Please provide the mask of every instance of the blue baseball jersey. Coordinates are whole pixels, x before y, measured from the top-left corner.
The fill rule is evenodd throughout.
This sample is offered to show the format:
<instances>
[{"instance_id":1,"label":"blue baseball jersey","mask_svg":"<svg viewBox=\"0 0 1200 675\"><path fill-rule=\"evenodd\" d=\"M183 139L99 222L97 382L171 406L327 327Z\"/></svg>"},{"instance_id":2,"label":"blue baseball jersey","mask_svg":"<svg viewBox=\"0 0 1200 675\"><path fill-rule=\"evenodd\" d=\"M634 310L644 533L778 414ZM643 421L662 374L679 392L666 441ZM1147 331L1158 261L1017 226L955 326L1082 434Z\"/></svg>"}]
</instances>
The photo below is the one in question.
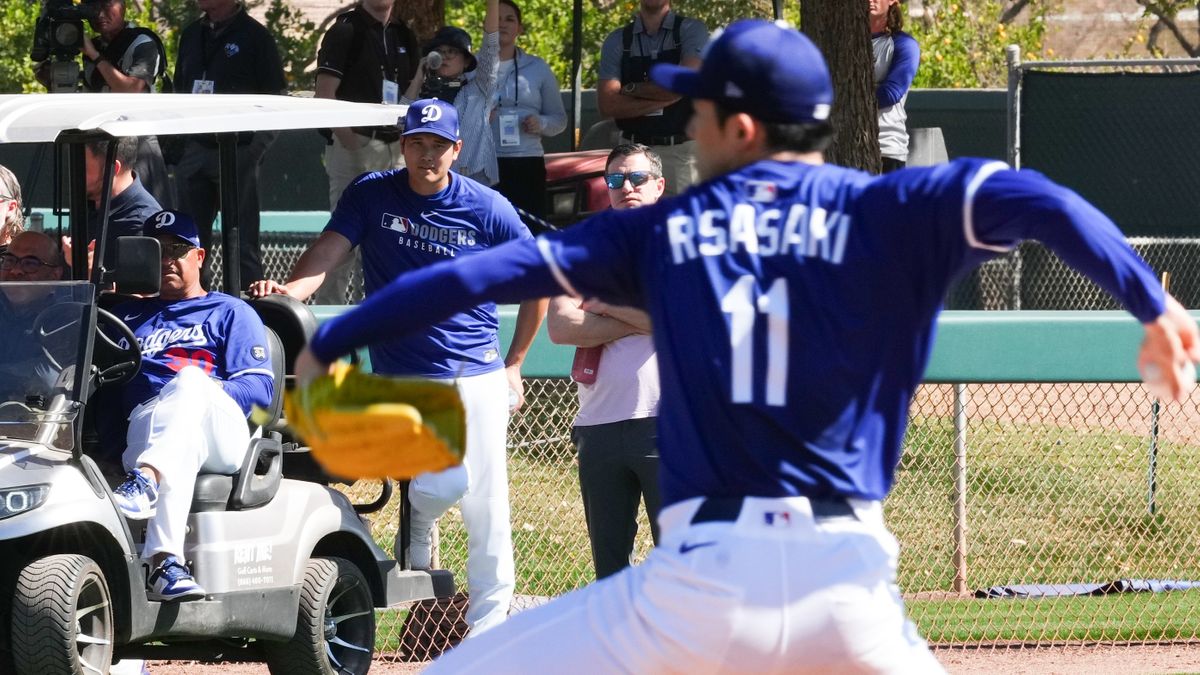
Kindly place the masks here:
<instances>
[{"instance_id":1,"label":"blue baseball jersey","mask_svg":"<svg viewBox=\"0 0 1200 675\"><path fill-rule=\"evenodd\" d=\"M533 238L508 201L498 192L452 172L449 187L429 197L415 193L408 184L407 168L363 175L345 190L325 230L341 234L361 250L366 294L368 298L403 273L446 260L457 259L509 241ZM487 302L460 311L421 332L374 343L370 349L371 365L377 372L437 378L476 375L504 367L498 337L499 320L495 303Z\"/></svg>"},{"instance_id":2,"label":"blue baseball jersey","mask_svg":"<svg viewBox=\"0 0 1200 675\"><path fill-rule=\"evenodd\" d=\"M480 255L476 266L447 265L399 280L353 314L321 328L311 346L326 361L382 332L410 330L457 306L485 297L505 302L561 292L644 308L651 315L662 388L658 422L664 504L692 497L783 496L882 498L889 492L901 450L910 400L926 367L943 298L956 277L1025 239L1038 239L1118 298L1141 322L1151 321L1164 310L1164 295L1150 269L1132 252L1113 223L1076 195L1033 172L1011 170L1002 163L963 159L933 168L898 171L878 178L842 167L760 161L694 187L682 195L639 209L606 212L570 229Z\"/></svg>"},{"instance_id":3,"label":"blue baseball jersey","mask_svg":"<svg viewBox=\"0 0 1200 675\"><path fill-rule=\"evenodd\" d=\"M141 369L137 376L125 386L122 395L123 420L139 405L152 398L185 366L197 366L221 384L248 416L252 403L265 407L271 402L274 384L265 326L251 307L241 300L219 292L211 292L202 297L173 301L146 299L123 303L113 309L113 313L131 328L138 340L142 354Z\"/></svg>"}]
</instances>

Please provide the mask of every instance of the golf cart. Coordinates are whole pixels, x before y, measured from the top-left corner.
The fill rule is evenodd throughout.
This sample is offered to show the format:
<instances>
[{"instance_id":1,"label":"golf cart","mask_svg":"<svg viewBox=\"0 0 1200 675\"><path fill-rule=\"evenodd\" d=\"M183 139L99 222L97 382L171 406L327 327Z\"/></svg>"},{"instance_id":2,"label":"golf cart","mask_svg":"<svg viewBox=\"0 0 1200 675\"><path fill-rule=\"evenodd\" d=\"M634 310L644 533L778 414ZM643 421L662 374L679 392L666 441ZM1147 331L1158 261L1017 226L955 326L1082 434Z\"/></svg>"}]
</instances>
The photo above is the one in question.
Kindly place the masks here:
<instances>
[{"instance_id":1,"label":"golf cart","mask_svg":"<svg viewBox=\"0 0 1200 675\"><path fill-rule=\"evenodd\" d=\"M239 473L198 477L185 542L187 563L207 595L201 601L166 603L147 599L148 563L139 557L146 521L125 520L113 502L111 488L120 481L119 449L103 448L94 430L97 406L137 373L141 354L130 328L103 307L120 294L152 294L158 292L160 256L157 239L124 236L117 241L116 270L104 270L104 225L95 233L96 249L89 275L86 245L72 247L72 280L28 283L0 282L0 311L21 304L33 308L27 326L1 315L0 381L0 674L105 673L121 658L265 660L272 673L366 673L374 653L375 609L454 593L448 571L411 571L404 560L394 561L374 542L361 514L382 508L392 491L388 482L373 504L354 504L307 460L306 449L280 435L281 396L295 355L316 327L307 307L281 295L251 303L266 323L276 385L270 420L252 442ZM239 292L234 156L237 131L395 124L403 108L276 96L56 94L0 97L0 142L54 143L56 160L65 154L69 191L69 232L74 242L88 242L83 144L95 139L145 135L216 134L220 149L224 288L233 296ZM100 212L107 215L115 144L110 144Z\"/></svg>"}]
</instances>

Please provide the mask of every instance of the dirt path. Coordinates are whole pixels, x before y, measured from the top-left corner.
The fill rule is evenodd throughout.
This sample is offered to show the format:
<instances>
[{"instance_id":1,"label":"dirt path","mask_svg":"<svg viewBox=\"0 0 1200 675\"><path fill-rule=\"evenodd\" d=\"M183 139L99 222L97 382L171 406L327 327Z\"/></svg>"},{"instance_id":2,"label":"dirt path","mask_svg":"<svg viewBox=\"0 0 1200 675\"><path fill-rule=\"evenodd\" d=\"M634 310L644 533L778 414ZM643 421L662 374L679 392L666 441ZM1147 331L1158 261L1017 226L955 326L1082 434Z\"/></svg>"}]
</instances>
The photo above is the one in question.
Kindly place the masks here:
<instances>
[{"instance_id":1,"label":"dirt path","mask_svg":"<svg viewBox=\"0 0 1200 675\"><path fill-rule=\"evenodd\" d=\"M1200 672L1200 643L1161 645L1095 645L1060 647L1045 647L1034 649L1012 648L946 648L935 651L939 659L952 675L969 675L1025 673L1075 675L1174 673Z\"/></svg>"},{"instance_id":2,"label":"dirt path","mask_svg":"<svg viewBox=\"0 0 1200 675\"><path fill-rule=\"evenodd\" d=\"M936 649L936 656L952 675L1000 675L1021 673L1067 675L1142 674L1200 672L1200 643L1115 646L1109 645L1027 648L956 647ZM152 675L267 675L267 668L260 664L199 664L192 662L154 662L149 665ZM423 664L389 662L381 659L376 661L371 668L372 675L399 675L419 672Z\"/></svg>"}]
</instances>

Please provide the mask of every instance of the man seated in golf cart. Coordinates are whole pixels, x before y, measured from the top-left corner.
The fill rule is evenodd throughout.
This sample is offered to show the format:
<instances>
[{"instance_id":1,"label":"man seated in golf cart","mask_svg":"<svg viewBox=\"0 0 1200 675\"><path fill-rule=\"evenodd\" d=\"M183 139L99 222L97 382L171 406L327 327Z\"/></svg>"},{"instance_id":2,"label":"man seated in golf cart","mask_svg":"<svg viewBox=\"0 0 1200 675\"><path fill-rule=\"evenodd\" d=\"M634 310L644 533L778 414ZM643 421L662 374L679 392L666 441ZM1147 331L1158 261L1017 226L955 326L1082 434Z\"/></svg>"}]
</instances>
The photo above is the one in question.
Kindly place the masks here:
<instances>
[{"instance_id":1,"label":"man seated in golf cart","mask_svg":"<svg viewBox=\"0 0 1200 675\"><path fill-rule=\"evenodd\" d=\"M158 298L141 298L117 305L111 311L132 329L141 347L141 369L135 378L106 396L109 407L120 407L116 413L96 415L101 436L107 441L124 439L123 466L129 472L126 480L113 491L119 510L132 519L149 519L142 556L152 564L147 597L165 601L195 599L206 595L184 563L184 538L194 486L198 473L236 473L251 442L247 418L252 405L268 406L274 387L266 329L257 314L241 300L222 293L203 290L199 275L206 256L195 223L186 213L164 210L147 219L142 234L158 239L161 247L161 289ZM128 422L124 430L111 427Z\"/></svg>"},{"instance_id":2,"label":"man seated in golf cart","mask_svg":"<svg viewBox=\"0 0 1200 675\"><path fill-rule=\"evenodd\" d=\"M13 238L7 250L0 255L0 353L6 355L0 367L0 401L25 401L31 397L47 399L58 376L58 370L44 354L45 341L40 341L32 334L36 318L49 305L48 298L54 291L53 287L40 282L58 281L64 277L65 265L62 255L52 238L40 232L26 231Z\"/></svg>"}]
</instances>

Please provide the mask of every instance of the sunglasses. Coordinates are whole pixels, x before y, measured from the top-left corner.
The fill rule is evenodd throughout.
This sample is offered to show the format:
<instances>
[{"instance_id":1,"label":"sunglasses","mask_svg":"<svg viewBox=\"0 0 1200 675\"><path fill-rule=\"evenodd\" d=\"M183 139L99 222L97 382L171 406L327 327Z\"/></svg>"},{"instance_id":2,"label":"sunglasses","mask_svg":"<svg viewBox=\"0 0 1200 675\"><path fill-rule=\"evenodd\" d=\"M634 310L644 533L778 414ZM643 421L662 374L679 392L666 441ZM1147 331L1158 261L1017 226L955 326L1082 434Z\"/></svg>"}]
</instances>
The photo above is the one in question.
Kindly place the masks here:
<instances>
[{"instance_id":1,"label":"sunglasses","mask_svg":"<svg viewBox=\"0 0 1200 675\"><path fill-rule=\"evenodd\" d=\"M626 180L635 188L643 185L653 178L658 178L653 173L646 171L634 171L626 173L614 173L606 174L604 178L607 187L614 190L622 188Z\"/></svg>"},{"instance_id":2,"label":"sunglasses","mask_svg":"<svg viewBox=\"0 0 1200 675\"><path fill-rule=\"evenodd\" d=\"M161 244L161 258L165 260L175 260L183 258L196 247L189 244L180 242L181 243L165 243Z\"/></svg>"},{"instance_id":3,"label":"sunglasses","mask_svg":"<svg viewBox=\"0 0 1200 675\"><path fill-rule=\"evenodd\" d=\"M5 253L0 256L0 268L9 269L17 268L26 274L33 274L39 271L42 267L57 268L58 264L47 263L35 256L29 256L19 257L13 254Z\"/></svg>"}]
</instances>

